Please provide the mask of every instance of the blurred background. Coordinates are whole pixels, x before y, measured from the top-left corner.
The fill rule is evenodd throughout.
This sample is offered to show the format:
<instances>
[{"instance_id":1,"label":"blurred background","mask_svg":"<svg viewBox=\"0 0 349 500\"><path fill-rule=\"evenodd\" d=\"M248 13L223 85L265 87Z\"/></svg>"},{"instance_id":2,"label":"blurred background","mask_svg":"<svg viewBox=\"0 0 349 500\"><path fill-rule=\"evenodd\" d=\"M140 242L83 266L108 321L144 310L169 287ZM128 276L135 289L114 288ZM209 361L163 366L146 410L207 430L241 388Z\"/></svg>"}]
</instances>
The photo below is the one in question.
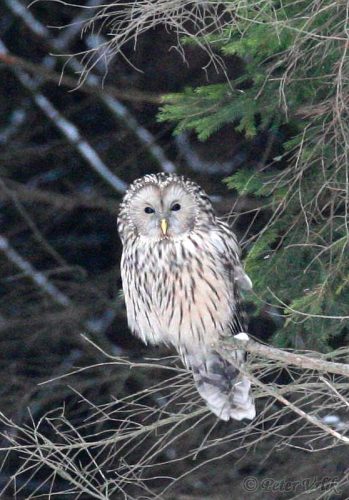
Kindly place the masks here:
<instances>
[{"instance_id":1,"label":"blurred background","mask_svg":"<svg viewBox=\"0 0 349 500\"><path fill-rule=\"evenodd\" d=\"M140 36L136 48L130 43L124 47L124 57L116 56L107 66L99 60L81 85L81 60L71 55L91 49L104 41L88 32L81 37L82 24L91 12L54 2L37 2L29 8L26 0L2 0L0 4L0 202L1 206L0 261L0 410L17 426L25 426L62 407L77 426L88 418L91 405L101 407L120 397L127 397L148 386L154 377L153 371L138 371L108 363L106 354L124 357L135 364L145 358L174 355L171 351L146 348L128 332L122 297L119 266L121 249L116 228L118 205L128 184L146 173L165 171L186 175L201 184L210 195L219 214L228 218L243 242L262 226L267 216L262 211L256 219L252 211L259 203L251 197L238 197L221 181L245 162L253 165L264 163L280 152L283 135L260 133L249 142L230 126L225 126L204 143L188 132L174 137L172 125L158 122L157 115L162 95L192 86L223 82L226 76L209 64L208 55L198 47L189 45L185 49L185 59L175 48L176 36L159 27ZM316 455L316 459L296 449L276 453L276 460L270 457L274 444L266 441L245 458L243 451L232 456L228 443L217 454L204 456L209 465L180 480L164 498L254 498L257 493L243 491L241 480L244 476L287 478L291 467L312 478L324 463L331 478L344 467L340 456ZM45 467L32 476L30 471L17 477L17 492L8 482L21 465L20 453L5 459L0 477L1 498L33 498L36 493L48 498L51 491L60 491L57 498L66 498L64 479L58 477L54 487L44 481L47 475ZM277 327L266 309L251 324L251 333L266 341ZM233 79L241 74L242 64L236 56L225 58L226 73ZM193 466L183 460L178 466L178 476ZM280 492L258 498L290 498L288 492ZM167 373L156 374L159 380L167 380ZM68 380L60 377L77 370ZM155 480L151 485L155 492L159 485ZM93 498L90 493L78 498Z\"/></svg>"}]
</instances>

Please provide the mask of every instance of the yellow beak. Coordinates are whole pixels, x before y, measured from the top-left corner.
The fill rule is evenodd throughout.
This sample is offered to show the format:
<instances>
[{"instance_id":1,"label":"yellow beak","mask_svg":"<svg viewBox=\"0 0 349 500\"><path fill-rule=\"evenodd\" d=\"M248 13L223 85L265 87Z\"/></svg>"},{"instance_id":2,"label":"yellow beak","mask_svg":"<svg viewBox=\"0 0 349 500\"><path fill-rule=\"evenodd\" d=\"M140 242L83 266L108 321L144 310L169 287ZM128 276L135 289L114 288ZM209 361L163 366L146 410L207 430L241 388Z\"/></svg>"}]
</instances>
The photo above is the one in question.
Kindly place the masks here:
<instances>
[{"instance_id":1,"label":"yellow beak","mask_svg":"<svg viewBox=\"0 0 349 500\"><path fill-rule=\"evenodd\" d=\"M163 234L164 235L166 236L168 228L168 223L167 219L161 219L160 224L161 229Z\"/></svg>"}]
</instances>

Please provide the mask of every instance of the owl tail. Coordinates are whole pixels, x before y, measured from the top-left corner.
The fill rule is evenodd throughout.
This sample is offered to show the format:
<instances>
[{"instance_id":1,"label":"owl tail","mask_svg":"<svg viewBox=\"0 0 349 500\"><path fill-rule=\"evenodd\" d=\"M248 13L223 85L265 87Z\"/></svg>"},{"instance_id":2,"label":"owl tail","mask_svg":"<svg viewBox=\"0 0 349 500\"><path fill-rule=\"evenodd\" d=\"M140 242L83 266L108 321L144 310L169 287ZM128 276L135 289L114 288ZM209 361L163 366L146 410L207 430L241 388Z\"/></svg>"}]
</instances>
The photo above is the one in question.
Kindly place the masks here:
<instances>
[{"instance_id":1,"label":"owl tail","mask_svg":"<svg viewBox=\"0 0 349 500\"><path fill-rule=\"evenodd\" d=\"M227 421L231 418L237 420L241 420L245 418L252 420L256 414L255 407L252 396L250 392L250 382L247 377L241 374L237 367L243 363L245 354L243 350L237 350L233 352L232 356L234 356L231 363L212 350L204 353L186 353L184 357L187 365L191 367L193 373L193 377L200 395L205 400L208 407L211 411L221 419ZM246 334L238 334L242 335L246 338Z\"/></svg>"}]
</instances>

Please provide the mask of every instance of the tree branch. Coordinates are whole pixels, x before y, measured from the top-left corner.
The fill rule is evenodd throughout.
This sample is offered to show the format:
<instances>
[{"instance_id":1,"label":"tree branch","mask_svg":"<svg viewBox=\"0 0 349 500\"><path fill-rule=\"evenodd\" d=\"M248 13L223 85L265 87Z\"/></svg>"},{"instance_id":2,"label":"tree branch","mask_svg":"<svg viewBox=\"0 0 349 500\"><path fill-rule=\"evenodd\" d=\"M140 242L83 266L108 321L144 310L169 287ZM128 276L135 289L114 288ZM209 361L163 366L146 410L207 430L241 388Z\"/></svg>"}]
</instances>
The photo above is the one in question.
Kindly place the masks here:
<instances>
[{"instance_id":1,"label":"tree branch","mask_svg":"<svg viewBox=\"0 0 349 500\"><path fill-rule=\"evenodd\" d=\"M218 349L224 356L224 351L238 348L265 358L281 362L283 364L296 366L300 368L341 375L349 377L349 364L326 361L321 353L315 352L309 352L309 354L303 354L275 348L255 341L251 339L247 341L237 339L234 337L222 343L223 347L218 347Z\"/></svg>"},{"instance_id":2,"label":"tree branch","mask_svg":"<svg viewBox=\"0 0 349 500\"><path fill-rule=\"evenodd\" d=\"M70 76L64 75L61 74L40 64L37 64L14 55L8 52L9 53L0 53L0 62L10 67L18 67L36 76L40 76L45 81L52 82L66 87L72 90L79 88L80 92L90 95L98 96L99 98L104 99L107 94L115 98L127 101L136 102L145 102L156 105L162 104L164 98L160 95L136 90L127 90L119 89L106 85L103 86L91 85L87 82L83 86L79 86L78 80Z\"/></svg>"},{"instance_id":3,"label":"tree branch","mask_svg":"<svg viewBox=\"0 0 349 500\"><path fill-rule=\"evenodd\" d=\"M163 171L168 173L177 171L174 163L167 158L162 148L156 142L155 138L146 128L139 124L136 119L124 105L111 95L103 93L99 93L100 98L118 121L122 120L126 127L132 131L141 143L146 146L148 150ZM8 8L15 14L21 17L26 26L39 37L45 40L45 43L54 51L62 51L64 47L62 42L58 39L51 41L49 32L41 23L34 18L32 14L28 16L23 8L22 4L17 0L6 0ZM99 89L103 87L103 79L90 72L85 79L90 87ZM84 69L75 57L70 57L66 63L76 72L83 73ZM94 6L96 1L92 0L92 4L86 8L90 9ZM64 37L65 42L70 41L71 37ZM80 16L76 26L81 23ZM74 88L81 88L80 84ZM74 29L73 34L77 33ZM75 25L75 22L71 23Z\"/></svg>"},{"instance_id":4,"label":"tree branch","mask_svg":"<svg viewBox=\"0 0 349 500\"><path fill-rule=\"evenodd\" d=\"M86 139L84 139L79 130L72 122L66 119L42 93L38 91L39 84L20 69L15 69L14 72L21 83L32 95L35 102L42 111L63 134L71 144L73 144L77 150L95 172L107 182L113 189L119 193L124 193L128 185L112 172L105 164ZM8 52L6 47L2 41L0 41L0 49L5 55Z\"/></svg>"}]
</instances>

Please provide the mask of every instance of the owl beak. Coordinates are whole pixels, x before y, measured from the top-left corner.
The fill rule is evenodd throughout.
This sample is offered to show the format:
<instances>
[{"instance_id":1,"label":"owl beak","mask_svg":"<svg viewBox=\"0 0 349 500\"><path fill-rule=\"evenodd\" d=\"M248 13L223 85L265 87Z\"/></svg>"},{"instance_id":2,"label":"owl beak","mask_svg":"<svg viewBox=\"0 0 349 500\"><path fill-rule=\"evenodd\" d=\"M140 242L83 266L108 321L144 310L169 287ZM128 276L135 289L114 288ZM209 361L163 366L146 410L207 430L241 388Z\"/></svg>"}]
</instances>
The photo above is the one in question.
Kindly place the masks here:
<instances>
[{"instance_id":1,"label":"owl beak","mask_svg":"<svg viewBox=\"0 0 349 500\"><path fill-rule=\"evenodd\" d=\"M160 224L161 230L164 236L168 235L167 234L168 227L168 223L167 219L163 218L165 219L161 219Z\"/></svg>"}]
</instances>

